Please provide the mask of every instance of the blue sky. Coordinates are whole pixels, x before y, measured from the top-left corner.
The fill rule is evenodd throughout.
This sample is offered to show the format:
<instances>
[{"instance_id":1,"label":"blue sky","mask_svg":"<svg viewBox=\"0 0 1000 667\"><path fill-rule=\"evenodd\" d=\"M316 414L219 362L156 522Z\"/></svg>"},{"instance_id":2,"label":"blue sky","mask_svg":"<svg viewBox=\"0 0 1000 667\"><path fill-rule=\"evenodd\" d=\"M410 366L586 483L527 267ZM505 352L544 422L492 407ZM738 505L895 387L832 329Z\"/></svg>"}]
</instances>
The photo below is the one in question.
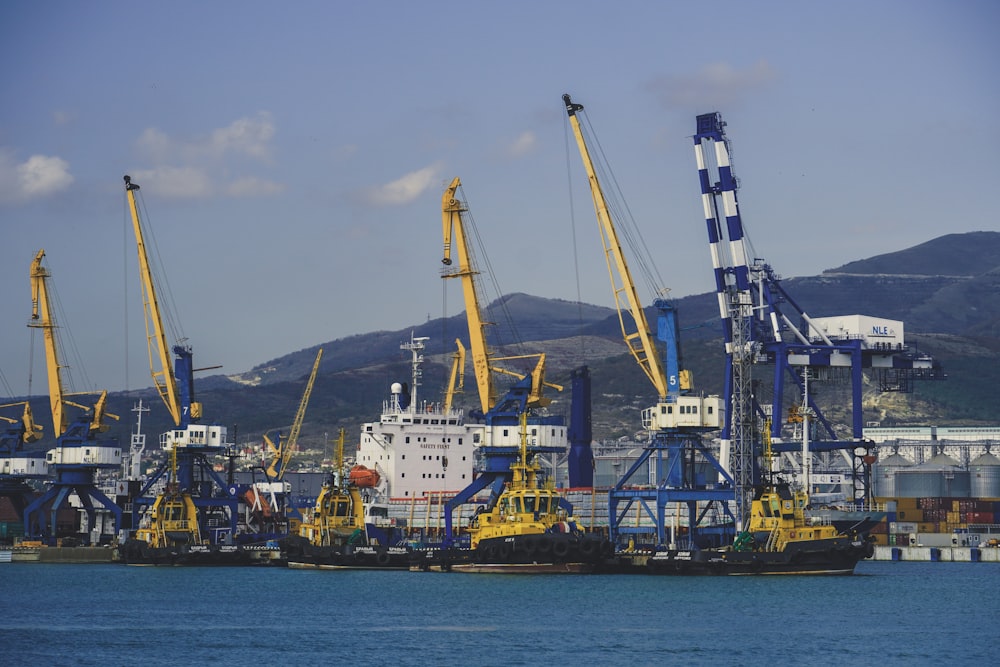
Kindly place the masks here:
<instances>
[{"instance_id":1,"label":"blue sky","mask_svg":"<svg viewBox=\"0 0 1000 667\"><path fill-rule=\"evenodd\" d=\"M399 328L463 310L457 285L441 288L440 197L451 177L458 176L502 291L611 305L612 298L579 155L569 140L562 93L583 104L662 277L675 296L711 291L713 284L691 142L695 114L719 110L729 126L745 224L754 249L786 277L812 274L858 259L917 245L943 234L999 228L990 200L1000 148L999 4L990 1L928 2L513 2L425 2L3 3L0 7L0 261L1 394L27 392L31 356L29 266L36 251L44 247L62 308L60 320L80 361L70 377L76 391L149 387L133 238L121 180L127 172L140 185L183 333L195 349L196 364L238 373L286 353L355 333ZM42 350L35 336L32 393L45 393Z\"/></svg>"}]
</instances>

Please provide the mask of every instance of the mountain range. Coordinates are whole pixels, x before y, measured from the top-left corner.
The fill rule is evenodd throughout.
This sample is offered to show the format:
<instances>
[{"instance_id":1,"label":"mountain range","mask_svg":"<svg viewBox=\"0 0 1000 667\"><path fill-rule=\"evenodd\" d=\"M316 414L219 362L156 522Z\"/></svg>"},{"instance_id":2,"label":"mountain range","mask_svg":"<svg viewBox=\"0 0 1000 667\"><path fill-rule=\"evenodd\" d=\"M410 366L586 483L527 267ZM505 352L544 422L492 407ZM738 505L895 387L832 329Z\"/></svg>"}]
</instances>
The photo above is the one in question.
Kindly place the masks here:
<instances>
[{"instance_id":1,"label":"mountain range","mask_svg":"<svg viewBox=\"0 0 1000 667\"><path fill-rule=\"evenodd\" d=\"M865 395L865 419L886 424L922 424L961 425L994 424L1000 421L1000 231L946 235L907 249L849 263L814 276L783 279L784 288L811 317L858 314L904 321L907 344L940 360L948 377L947 381L920 383L912 394ZM205 420L227 424L236 443L259 443L264 431L281 428L286 434L295 415L318 348L325 349L299 440L301 447L323 447L344 427L351 441L363 422L377 420L392 382L410 382L410 353L399 348L413 336L428 338L420 394L424 400L441 400L457 337L469 344L464 313L393 331L377 331L317 344L260 364L244 373L197 378L198 399L205 405ZM617 314L610 308L518 293L501 297L487 307L484 319L498 324L490 330L490 345L508 355L546 353L547 381L567 385L563 393L552 392L551 410L568 413L570 371L585 363L591 370L594 409L593 430L595 439L625 438L640 430L639 411L656 400L655 392L624 346ZM698 391L722 393L724 357L715 293L704 293L674 300L682 330L684 366L693 370ZM146 433L159 433L171 426L155 392L151 389L110 396L110 410L124 417L115 427L122 442L128 442L129 412L140 396L153 408L143 422ZM464 394L456 401L467 409L477 404L471 369ZM46 401L38 398L35 415L47 415ZM526 359L522 371L535 362Z\"/></svg>"}]
</instances>

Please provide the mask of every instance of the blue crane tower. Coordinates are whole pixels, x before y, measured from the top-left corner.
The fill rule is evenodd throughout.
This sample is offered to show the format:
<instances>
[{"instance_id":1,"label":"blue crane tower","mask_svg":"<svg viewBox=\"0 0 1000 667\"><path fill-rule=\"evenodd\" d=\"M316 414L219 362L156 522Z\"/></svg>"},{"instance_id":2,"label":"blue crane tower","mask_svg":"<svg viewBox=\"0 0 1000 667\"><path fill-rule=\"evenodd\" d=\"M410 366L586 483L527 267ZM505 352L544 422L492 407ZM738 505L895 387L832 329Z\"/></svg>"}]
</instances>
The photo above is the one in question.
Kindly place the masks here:
<instances>
[{"instance_id":1,"label":"blue crane tower","mask_svg":"<svg viewBox=\"0 0 1000 667\"><path fill-rule=\"evenodd\" d=\"M724 394L728 402L722 436L722 450L731 452L729 463L738 491L739 508L760 476L759 464L761 432L769 423L771 447L774 453L802 451L802 468L807 486L810 453L841 450L853 452L854 501L864 497L865 466L872 460L863 439L862 392L867 371L880 391L912 391L914 379L943 379L939 364L929 356L912 351L903 340L903 322L862 315L811 318L785 290L777 273L762 259L750 257L737 196L739 183L732 169L730 146L720 112L699 115L693 140L727 359ZM810 379L836 380L850 385L850 434L846 437L838 433L809 386ZM817 427L815 435L803 428L802 443L783 437L786 410L792 423L812 422ZM761 364L773 366L769 384L752 376L752 370Z\"/></svg>"}]
</instances>

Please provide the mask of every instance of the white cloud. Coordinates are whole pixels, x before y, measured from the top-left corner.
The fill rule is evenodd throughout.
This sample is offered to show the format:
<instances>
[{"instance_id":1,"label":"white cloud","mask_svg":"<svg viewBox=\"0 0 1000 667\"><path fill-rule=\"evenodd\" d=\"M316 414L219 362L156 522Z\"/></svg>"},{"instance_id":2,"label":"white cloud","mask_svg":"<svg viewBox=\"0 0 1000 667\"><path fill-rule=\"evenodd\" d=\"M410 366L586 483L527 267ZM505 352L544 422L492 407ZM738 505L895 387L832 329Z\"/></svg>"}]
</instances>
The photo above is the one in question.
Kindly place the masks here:
<instances>
[{"instance_id":1,"label":"white cloud","mask_svg":"<svg viewBox=\"0 0 1000 667\"><path fill-rule=\"evenodd\" d=\"M135 170L130 174L133 181L141 186L145 185L150 193L165 197L180 198L200 198L212 195L213 187L205 169L198 167L159 167L154 169L142 170Z\"/></svg>"},{"instance_id":2,"label":"white cloud","mask_svg":"<svg viewBox=\"0 0 1000 667\"><path fill-rule=\"evenodd\" d=\"M230 155L247 156L265 160L270 156L270 146L276 130L269 112L259 112L256 116L240 118L225 127L214 129L204 138L185 140L174 139L158 128L146 128L135 144L152 159L158 161L169 161L180 160L188 162L196 162L208 159L222 159Z\"/></svg>"},{"instance_id":3,"label":"white cloud","mask_svg":"<svg viewBox=\"0 0 1000 667\"><path fill-rule=\"evenodd\" d=\"M270 151L270 142L275 132L274 126L269 113L260 111L255 118L242 118L235 121L227 127L218 129L212 133L210 143L210 150L217 155L221 156L230 153L244 154L261 159L268 159Z\"/></svg>"},{"instance_id":4,"label":"white cloud","mask_svg":"<svg viewBox=\"0 0 1000 667\"><path fill-rule=\"evenodd\" d=\"M530 153L534 150L537 144L537 138L534 132L526 131L521 134L507 147L506 152L509 157L521 157Z\"/></svg>"},{"instance_id":5,"label":"white cloud","mask_svg":"<svg viewBox=\"0 0 1000 667\"><path fill-rule=\"evenodd\" d=\"M171 160L172 143L169 137L157 128L146 128L136 142L141 151L146 154L153 160L158 162Z\"/></svg>"},{"instance_id":6,"label":"white cloud","mask_svg":"<svg viewBox=\"0 0 1000 667\"><path fill-rule=\"evenodd\" d=\"M285 185L252 175L236 175L227 182L213 184L208 174L230 173L247 170L247 156L263 163L269 161L275 129L270 113L260 112L254 116L239 118L227 126L212 130L202 138L185 140L172 137L158 128L152 127L145 129L136 141L137 149L155 166L140 172L150 184L150 190L162 196L184 198L197 198L219 193L234 197L267 196L284 191Z\"/></svg>"},{"instance_id":7,"label":"white cloud","mask_svg":"<svg viewBox=\"0 0 1000 667\"><path fill-rule=\"evenodd\" d=\"M761 60L746 68L741 70L728 63L712 63L704 66L694 74L662 76L652 81L646 86L657 95L666 108L703 111L707 109L723 107L731 107L747 96L770 85L778 76L773 67L765 60Z\"/></svg>"},{"instance_id":8,"label":"white cloud","mask_svg":"<svg viewBox=\"0 0 1000 667\"><path fill-rule=\"evenodd\" d=\"M20 202L47 197L67 189L75 180L69 169L69 163L64 159L54 156L33 155L20 164L9 150L0 150L0 202Z\"/></svg>"},{"instance_id":9,"label":"white cloud","mask_svg":"<svg viewBox=\"0 0 1000 667\"><path fill-rule=\"evenodd\" d=\"M441 165L434 164L409 173L390 183L380 186L372 187L364 194L368 203L379 206L393 206L405 204L414 200L427 190L437 180Z\"/></svg>"}]
</instances>

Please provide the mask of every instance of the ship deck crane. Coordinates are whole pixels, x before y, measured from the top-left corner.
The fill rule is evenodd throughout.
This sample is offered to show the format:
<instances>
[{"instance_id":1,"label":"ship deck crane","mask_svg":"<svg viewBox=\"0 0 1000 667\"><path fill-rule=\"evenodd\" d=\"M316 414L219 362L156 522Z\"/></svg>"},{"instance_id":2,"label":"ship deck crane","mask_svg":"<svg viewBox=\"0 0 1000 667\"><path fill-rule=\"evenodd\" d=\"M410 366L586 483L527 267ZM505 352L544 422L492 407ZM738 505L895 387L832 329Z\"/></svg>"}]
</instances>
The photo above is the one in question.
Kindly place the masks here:
<instances>
[{"instance_id":1,"label":"ship deck crane","mask_svg":"<svg viewBox=\"0 0 1000 667\"><path fill-rule=\"evenodd\" d=\"M52 540L57 538L57 514L73 493L79 498L88 517L88 526L92 531L97 525L97 510L103 507L113 518L113 535L121 528L122 509L101 491L97 484L98 470L120 468L122 455L118 441L99 438L107 429L104 418L119 419L106 411L107 391L101 391L91 407L70 400L63 383L56 324L50 298L48 282L52 274L41 264L46 252L39 249L31 265L32 319L29 326L43 329L45 344L49 395L56 446L46 453L46 463L56 475L49 488L24 508L25 535ZM64 406L76 407L83 411L81 418L69 422Z\"/></svg>"},{"instance_id":2,"label":"ship deck crane","mask_svg":"<svg viewBox=\"0 0 1000 667\"><path fill-rule=\"evenodd\" d=\"M446 504L445 519L446 542L453 541L453 511L482 491L490 487L490 506L499 498L504 486L511 478L511 465L517 461L520 443L510 434L516 433L522 415L528 415L528 423L534 434L531 454L559 453L565 448L551 443L550 432L565 429L563 417L532 412L549 404L549 399L543 396L543 387L563 390L561 386L545 381L545 354L506 356L495 356L489 348L486 333L487 322L483 321L477 278L479 273L475 265L462 214L468 209L457 195L461 182L456 176L442 195L442 218L444 249L442 279L460 278L462 282L470 340L470 348L478 389L480 410L471 411L471 416L484 419L486 426L486 442L478 451L477 478ZM499 366L496 362L535 358L537 360L531 373L518 373ZM509 375L518 379L503 397L499 395L493 374ZM458 255L458 268L453 268L452 249ZM506 433L509 441L502 441L501 433Z\"/></svg>"},{"instance_id":3,"label":"ship deck crane","mask_svg":"<svg viewBox=\"0 0 1000 667\"><path fill-rule=\"evenodd\" d=\"M721 426L723 403L718 397L691 395L691 376L680 365L680 343L676 309L668 299L659 296L653 303L659 312L657 338L665 346L662 357L649 326L626 258L618 238L618 232L593 162L579 117L584 108L565 94L563 100L589 182L623 337L630 352L657 392L658 403L642 412L643 426L650 432L650 439L642 454L609 492L609 530L612 543L628 535L632 540L654 531L657 546L668 540L666 521L668 504L677 503L686 507L688 524L694 537L700 524L709 516L708 509L714 502L723 515L729 514L728 504L734 492L724 484L710 485L697 479L695 472L696 454L716 468L723 477L728 477L721 465L701 442L702 434ZM648 480L637 482L630 478L651 459L658 483L655 489L634 487L648 485ZM653 529L628 522L629 511L636 503L652 521ZM705 535L712 529L705 525Z\"/></svg>"},{"instance_id":4,"label":"ship deck crane","mask_svg":"<svg viewBox=\"0 0 1000 667\"><path fill-rule=\"evenodd\" d=\"M151 374L157 389L176 427L160 435L160 448L169 455L147 479L133 503L135 510L132 517L139 517L141 509L150 509L160 513L179 511L187 525L200 525L199 540L207 535L212 544L224 540L236 533L238 515L238 496L216 472L209 457L223 452L227 445L227 427L218 424L207 425L198 423L202 416L202 405L195 400L193 354L190 346L178 343L171 348L176 358L172 369L163 317L145 240L144 227L137 200L138 186L127 174L124 178L126 197L135 233L144 306L144 315ZM146 495L164 477L167 481L165 491L156 498ZM167 544L150 543L155 547L171 546ZM146 537L155 536L155 532L147 532ZM211 528L209 516L214 515Z\"/></svg>"},{"instance_id":5,"label":"ship deck crane","mask_svg":"<svg viewBox=\"0 0 1000 667\"><path fill-rule=\"evenodd\" d=\"M733 475L746 494L759 477L757 434L766 419L770 425L769 438L776 453L799 451L801 443L783 438L784 412L787 406L814 417L818 438L808 445L812 451L852 451L855 501L863 497L864 459L870 453L863 439L862 391L867 370L881 391L911 391L913 379L943 379L939 364L928 356L912 352L902 340L902 322L857 316L811 318L784 288L777 273L763 259L751 258L737 196L739 184L732 167L729 142L721 114L714 112L696 117L695 153L727 357L725 394L730 400L722 436L723 446L731 450ZM841 437L806 384L813 374L846 379L850 386L850 437ZM769 388L751 378L752 367L765 364L774 366ZM784 392L788 383L797 388L804 404L789 406ZM770 404L766 400L765 389L770 389Z\"/></svg>"},{"instance_id":6,"label":"ship deck crane","mask_svg":"<svg viewBox=\"0 0 1000 667\"><path fill-rule=\"evenodd\" d=\"M443 410L445 414L450 413L453 405L455 394L464 390L464 386L466 355L466 349L460 339L455 339L456 351L453 355L451 368L445 396Z\"/></svg>"}]
</instances>

